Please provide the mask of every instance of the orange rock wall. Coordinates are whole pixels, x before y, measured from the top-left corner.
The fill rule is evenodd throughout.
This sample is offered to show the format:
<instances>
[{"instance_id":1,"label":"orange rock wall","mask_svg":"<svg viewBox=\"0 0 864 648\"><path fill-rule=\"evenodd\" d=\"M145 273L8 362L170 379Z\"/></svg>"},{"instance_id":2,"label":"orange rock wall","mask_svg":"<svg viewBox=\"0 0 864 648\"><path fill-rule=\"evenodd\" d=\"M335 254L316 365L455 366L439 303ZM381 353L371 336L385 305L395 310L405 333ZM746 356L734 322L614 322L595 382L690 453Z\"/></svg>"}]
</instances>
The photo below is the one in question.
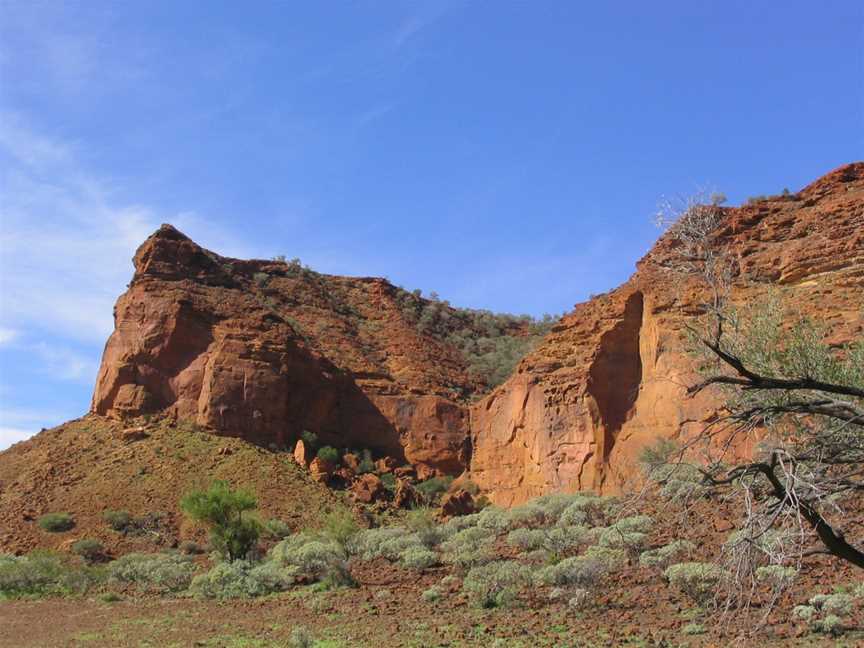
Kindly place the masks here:
<instances>
[{"instance_id":1,"label":"orange rock wall","mask_svg":"<svg viewBox=\"0 0 864 648\"><path fill-rule=\"evenodd\" d=\"M697 281L665 270L674 258L674 243L665 236L639 264L636 274L620 288L577 306L531 355L523 360L511 379L471 408L472 457L469 474L494 502L509 506L548 492L590 489L613 493L639 482L638 456L641 449L660 437L677 438L697 433L716 413L720 404L717 393L705 392L691 399L684 392L696 379L691 358L686 354L682 338L684 324L698 315L704 297ZM841 167L793 196L725 210L727 224L721 235L721 245L738 260L741 271L732 290L731 300L741 303L762 299L771 290L779 292L785 304L827 325L834 341L846 341L864 336L864 163Z\"/></svg>"}]
</instances>

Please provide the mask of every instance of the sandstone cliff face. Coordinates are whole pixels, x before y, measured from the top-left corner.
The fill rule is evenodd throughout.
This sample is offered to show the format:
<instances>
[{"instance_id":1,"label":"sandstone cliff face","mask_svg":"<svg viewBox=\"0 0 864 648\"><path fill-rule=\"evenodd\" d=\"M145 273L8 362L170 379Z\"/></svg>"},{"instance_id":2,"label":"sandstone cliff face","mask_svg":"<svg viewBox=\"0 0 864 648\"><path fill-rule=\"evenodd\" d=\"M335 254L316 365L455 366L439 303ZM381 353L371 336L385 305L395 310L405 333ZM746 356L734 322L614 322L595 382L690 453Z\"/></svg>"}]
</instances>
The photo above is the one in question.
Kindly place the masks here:
<instances>
[{"instance_id":1,"label":"sandstone cliff face","mask_svg":"<svg viewBox=\"0 0 864 648\"><path fill-rule=\"evenodd\" d=\"M688 399L684 391L696 378L681 341L683 325L701 312L702 294L698 281L668 272L676 250L667 236L638 264L636 273L620 288L576 306L524 360L506 383L472 406L467 399L478 389L458 351L440 339L421 333L400 308L397 290L385 280L321 275L284 262L227 259L203 249L170 226L163 226L135 253L135 277L115 308L115 331L107 343L93 399L92 412L113 418L159 412L263 445L290 447L304 429L316 432L326 444L372 448L416 465L420 474L468 472L496 503L510 505L547 492L592 489L615 492L638 477L638 450L662 436L673 438L697 432L718 411L718 397L709 391ZM864 334L864 162L839 168L796 194L727 210L719 245L736 257L741 270L732 293L733 301L748 302L778 289L786 302L826 324L837 341Z\"/></svg>"},{"instance_id":2,"label":"sandstone cliff face","mask_svg":"<svg viewBox=\"0 0 864 648\"><path fill-rule=\"evenodd\" d=\"M433 339L423 338L402 317L393 303L393 287L382 279L353 279L321 275L282 262L230 260L203 249L167 224L141 245L134 258L136 272L129 288L115 306L115 329L106 346L92 402L93 413L118 417L160 412L263 445L290 446L304 429L316 432L326 444L369 447L434 471L459 472L466 466L467 412L452 398L473 388L457 353Z\"/></svg>"},{"instance_id":3,"label":"sandstone cliff face","mask_svg":"<svg viewBox=\"0 0 864 648\"><path fill-rule=\"evenodd\" d=\"M685 390L695 379L691 361L684 352L681 333L685 321L698 315L703 295L696 280L686 280L663 269L674 256L673 243L665 236L641 262L631 280L616 290L578 305L519 366L511 379L470 409L473 455L470 467L471 476L496 504L510 505L547 492L592 489L613 492L638 479L638 450L660 437L675 438L696 432L717 413L718 395L706 392L695 398L686 397ZM795 195L725 210L726 222L720 244L737 258L741 271L733 287L732 300L741 303L761 298L771 290L779 290L784 302L826 324L836 342L864 335L864 162L839 168Z\"/></svg>"}]
</instances>

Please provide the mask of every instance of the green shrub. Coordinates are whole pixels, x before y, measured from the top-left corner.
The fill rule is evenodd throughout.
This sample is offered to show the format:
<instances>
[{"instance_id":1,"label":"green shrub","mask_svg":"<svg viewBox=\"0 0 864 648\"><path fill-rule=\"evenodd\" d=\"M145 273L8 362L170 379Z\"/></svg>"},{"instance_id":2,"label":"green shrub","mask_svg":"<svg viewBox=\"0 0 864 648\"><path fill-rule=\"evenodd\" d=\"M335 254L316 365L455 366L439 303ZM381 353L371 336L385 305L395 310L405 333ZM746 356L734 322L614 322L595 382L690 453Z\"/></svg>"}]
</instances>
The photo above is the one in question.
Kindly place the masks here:
<instances>
[{"instance_id":1,"label":"green shrub","mask_svg":"<svg viewBox=\"0 0 864 648\"><path fill-rule=\"evenodd\" d=\"M621 549L597 546L589 546L583 556L587 558L597 560L609 570L613 570L623 567L627 562L627 553Z\"/></svg>"},{"instance_id":2,"label":"green shrub","mask_svg":"<svg viewBox=\"0 0 864 648\"><path fill-rule=\"evenodd\" d=\"M331 446L322 446L317 452L317 457L322 461L332 464L338 464L340 457L339 451L335 448Z\"/></svg>"},{"instance_id":3,"label":"green shrub","mask_svg":"<svg viewBox=\"0 0 864 648\"><path fill-rule=\"evenodd\" d=\"M838 636L844 633L847 628L839 616L833 614L829 614L820 621L814 622L814 629L826 634L830 634L834 636Z\"/></svg>"},{"instance_id":4,"label":"green shrub","mask_svg":"<svg viewBox=\"0 0 864 648\"><path fill-rule=\"evenodd\" d=\"M359 461L357 473L362 474L375 472L376 467L370 451L371 450L365 449L362 452L360 461ZM394 480L395 482L395 475Z\"/></svg>"},{"instance_id":5,"label":"green shrub","mask_svg":"<svg viewBox=\"0 0 864 648\"><path fill-rule=\"evenodd\" d=\"M616 499L611 497L601 497L589 492L584 492L572 496L570 503L561 513L557 523L562 526L585 525L594 527L605 523L614 513L618 503Z\"/></svg>"},{"instance_id":6,"label":"green shrub","mask_svg":"<svg viewBox=\"0 0 864 648\"><path fill-rule=\"evenodd\" d=\"M755 573L756 579L767 584L776 589L783 589L792 583L797 576L797 572L794 568L777 565L769 565L757 568Z\"/></svg>"},{"instance_id":7,"label":"green shrub","mask_svg":"<svg viewBox=\"0 0 864 648\"><path fill-rule=\"evenodd\" d=\"M70 569L63 561L61 556L48 552L33 552L32 554L18 557L14 556L0 555L0 598L13 598L67 593L70 589Z\"/></svg>"},{"instance_id":8,"label":"green shrub","mask_svg":"<svg viewBox=\"0 0 864 648\"><path fill-rule=\"evenodd\" d=\"M313 432L305 430L301 433L301 440L305 443L303 444L307 446L311 449L317 448L319 444L319 439L317 435Z\"/></svg>"},{"instance_id":9,"label":"green shrub","mask_svg":"<svg viewBox=\"0 0 864 648\"><path fill-rule=\"evenodd\" d=\"M487 531L497 535L508 532L513 526L513 519L510 512L494 506L489 506L481 511L476 519L476 527Z\"/></svg>"},{"instance_id":10,"label":"green shrub","mask_svg":"<svg viewBox=\"0 0 864 648\"><path fill-rule=\"evenodd\" d=\"M399 560L401 556L406 550L414 548L425 548L416 534L405 534L382 542L380 546L380 555L391 561Z\"/></svg>"},{"instance_id":11,"label":"green shrub","mask_svg":"<svg viewBox=\"0 0 864 648\"><path fill-rule=\"evenodd\" d=\"M682 629L683 634L692 636L697 635L705 634L706 630L703 624L692 622L685 625Z\"/></svg>"},{"instance_id":12,"label":"green shrub","mask_svg":"<svg viewBox=\"0 0 864 648\"><path fill-rule=\"evenodd\" d=\"M540 529L516 528L507 535L507 543L522 550L532 550L544 547L547 537L546 530Z\"/></svg>"},{"instance_id":13,"label":"green shrub","mask_svg":"<svg viewBox=\"0 0 864 648\"><path fill-rule=\"evenodd\" d=\"M85 538L74 542L71 546L72 553L80 556L89 562L93 562L101 558L104 552L104 548L101 542L95 539L89 538Z\"/></svg>"},{"instance_id":14,"label":"green shrub","mask_svg":"<svg viewBox=\"0 0 864 648\"><path fill-rule=\"evenodd\" d=\"M610 528L614 528L624 533L629 533L634 532L646 534L650 532L653 527L654 521L650 516L642 515L624 518L614 523Z\"/></svg>"},{"instance_id":15,"label":"green shrub","mask_svg":"<svg viewBox=\"0 0 864 648\"><path fill-rule=\"evenodd\" d=\"M127 585L135 584L140 590L160 593L177 592L185 589L190 585L196 567L189 557L176 554L163 553L159 554L147 554L133 553L125 555L110 563L108 567L108 573L112 582Z\"/></svg>"},{"instance_id":16,"label":"green shrub","mask_svg":"<svg viewBox=\"0 0 864 648\"><path fill-rule=\"evenodd\" d=\"M428 501L435 501L442 494L447 491L453 480L452 476L443 476L441 477L434 477L419 483L416 487L416 491Z\"/></svg>"},{"instance_id":17,"label":"green shrub","mask_svg":"<svg viewBox=\"0 0 864 648\"><path fill-rule=\"evenodd\" d=\"M811 622L815 617L818 611L814 607L807 605L798 605L793 608L792 613L793 618Z\"/></svg>"},{"instance_id":18,"label":"green shrub","mask_svg":"<svg viewBox=\"0 0 864 648\"><path fill-rule=\"evenodd\" d=\"M433 586L426 590L421 594L423 601L428 602L435 602L439 601L442 597L442 593L438 587Z\"/></svg>"},{"instance_id":19,"label":"green shrub","mask_svg":"<svg viewBox=\"0 0 864 648\"><path fill-rule=\"evenodd\" d=\"M312 580L320 581L329 586L352 585L354 582L348 569L346 556L343 547L332 540L322 540L303 534L297 534L282 541L271 550L270 555L280 566L293 569L298 575L302 575Z\"/></svg>"},{"instance_id":20,"label":"green shrub","mask_svg":"<svg viewBox=\"0 0 864 648\"><path fill-rule=\"evenodd\" d=\"M560 527L560 526L548 530L546 533L543 546L555 554L561 554L576 548L588 542L590 531L587 527L581 526L572 526Z\"/></svg>"},{"instance_id":21,"label":"green shrub","mask_svg":"<svg viewBox=\"0 0 864 648\"><path fill-rule=\"evenodd\" d=\"M407 568L417 570L422 570L432 566L438 563L438 558L436 553L423 546L413 546L405 549L399 556L400 564Z\"/></svg>"},{"instance_id":22,"label":"green shrub","mask_svg":"<svg viewBox=\"0 0 864 648\"><path fill-rule=\"evenodd\" d=\"M664 569L669 566L672 562L683 554L691 552L695 550L695 546L692 542L685 540L677 540L656 549L643 552L640 556L639 561L642 566Z\"/></svg>"},{"instance_id":23,"label":"green shrub","mask_svg":"<svg viewBox=\"0 0 864 648\"><path fill-rule=\"evenodd\" d=\"M822 602L821 609L823 613L831 615L842 616L847 616L851 614L852 610L853 597L847 594L840 593L830 595Z\"/></svg>"},{"instance_id":24,"label":"green shrub","mask_svg":"<svg viewBox=\"0 0 864 648\"><path fill-rule=\"evenodd\" d=\"M712 598L722 577L722 571L715 564L695 562L673 564L665 570L664 574L670 584L676 587L695 602L700 605L705 603Z\"/></svg>"},{"instance_id":25,"label":"green shrub","mask_svg":"<svg viewBox=\"0 0 864 648\"><path fill-rule=\"evenodd\" d=\"M296 570L283 567L271 560L257 565L243 560L236 561L219 563L206 573L196 576L191 583L190 592L197 597L215 599L250 598L286 590L294 584Z\"/></svg>"},{"instance_id":26,"label":"green shrub","mask_svg":"<svg viewBox=\"0 0 864 648\"><path fill-rule=\"evenodd\" d=\"M602 547L624 549L632 553L637 553L645 544L647 540L647 534L638 532L624 532L613 526L605 529L601 534L598 540L598 544Z\"/></svg>"},{"instance_id":27,"label":"green shrub","mask_svg":"<svg viewBox=\"0 0 864 648\"><path fill-rule=\"evenodd\" d=\"M356 535L360 530L359 525L349 510L345 509L337 509L326 516L324 522L323 533L326 537L335 542L344 548L348 543L352 537Z\"/></svg>"},{"instance_id":28,"label":"green shrub","mask_svg":"<svg viewBox=\"0 0 864 648\"><path fill-rule=\"evenodd\" d=\"M179 548L180 552L187 555L198 555L204 553L204 551L198 544L193 541L184 541L180 543Z\"/></svg>"},{"instance_id":29,"label":"green shrub","mask_svg":"<svg viewBox=\"0 0 864 648\"><path fill-rule=\"evenodd\" d=\"M38 525L45 531L53 533L68 531L75 526L74 520L70 514L66 513L49 513L41 516L38 520Z\"/></svg>"},{"instance_id":30,"label":"green shrub","mask_svg":"<svg viewBox=\"0 0 864 648\"><path fill-rule=\"evenodd\" d=\"M384 527L372 529L362 530L351 538L346 545L346 549L349 555L356 556L362 560L369 561L382 556L382 546L389 541L401 538L411 533L406 529L401 527Z\"/></svg>"},{"instance_id":31,"label":"green shrub","mask_svg":"<svg viewBox=\"0 0 864 648\"><path fill-rule=\"evenodd\" d=\"M380 478L384 488L390 492L394 492L396 488L396 476L392 473L386 473L382 475L381 474Z\"/></svg>"},{"instance_id":32,"label":"green shrub","mask_svg":"<svg viewBox=\"0 0 864 648\"><path fill-rule=\"evenodd\" d=\"M498 561L474 567L469 571L463 582L463 590L474 604L484 608L504 607L510 604L517 596L519 588L530 583L530 572L527 567L515 561Z\"/></svg>"},{"instance_id":33,"label":"green shrub","mask_svg":"<svg viewBox=\"0 0 864 648\"><path fill-rule=\"evenodd\" d=\"M271 518L264 523L263 527L264 531L269 537L277 540L281 540L291 535L293 531L289 524L277 518Z\"/></svg>"},{"instance_id":34,"label":"green shrub","mask_svg":"<svg viewBox=\"0 0 864 648\"><path fill-rule=\"evenodd\" d=\"M543 584L562 587L569 586L577 586L582 588L591 589L597 586L601 579L610 571L608 566L601 560L595 558L583 556L578 556L565 559L555 564L543 568L537 575L537 580Z\"/></svg>"},{"instance_id":35,"label":"green shrub","mask_svg":"<svg viewBox=\"0 0 864 648\"><path fill-rule=\"evenodd\" d=\"M296 627L292 629L288 644L289 648L313 648L315 642L309 631L302 627Z\"/></svg>"},{"instance_id":36,"label":"green shrub","mask_svg":"<svg viewBox=\"0 0 864 648\"><path fill-rule=\"evenodd\" d=\"M232 490L226 481L215 481L207 491L192 491L182 498L180 505L182 510L193 519L207 524L210 529L210 541L213 548L231 561L245 557L255 546L260 534L260 523L253 519L243 517L244 512L255 509L257 505L255 497L251 493L241 490Z\"/></svg>"},{"instance_id":37,"label":"green shrub","mask_svg":"<svg viewBox=\"0 0 864 648\"><path fill-rule=\"evenodd\" d=\"M438 524L431 509L424 507L411 510L406 516L405 523L409 530L418 536L422 544L428 548L438 545L446 537L446 532L444 528Z\"/></svg>"},{"instance_id":38,"label":"green shrub","mask_svg":"<svg viewBox=\"0 0 864 648\"><path fill-rule=\"evenodd\" d=\"M134 527L134 520L129 512L120 510L121 511L106 510L103 514L103 518L113 530L120 532L125 532Z\"/></svg>"}]
</instances>

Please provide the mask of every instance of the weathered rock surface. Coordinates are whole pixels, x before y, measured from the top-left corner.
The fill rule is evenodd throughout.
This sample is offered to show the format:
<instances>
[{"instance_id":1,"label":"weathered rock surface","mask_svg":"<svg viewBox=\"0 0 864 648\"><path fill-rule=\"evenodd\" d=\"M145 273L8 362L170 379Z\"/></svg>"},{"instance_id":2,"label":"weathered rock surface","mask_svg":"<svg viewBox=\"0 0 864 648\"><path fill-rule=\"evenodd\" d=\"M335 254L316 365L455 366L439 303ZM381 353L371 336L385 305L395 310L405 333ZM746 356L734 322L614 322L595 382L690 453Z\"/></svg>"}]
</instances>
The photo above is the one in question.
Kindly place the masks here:
<instances>
[{"instance_id":1,"label":"weathered rock surface","mask_svg":"<svg viewBox=\"0 0 864 648\"><path fill-rule=\"evenodd\" d=\"M615 492L636 477L638 450L659 437L677 437L695 432L717 412L717 394L686 398L685 390L696 378L680 339L685 324L700 314L703 295L697 281L669 273L675 254L673 242L666 236L638 263L636 273L622 287L576 306L520 364L508 381L483 399L469 406L474 384L457 349L422 333L404 317L395 299L396 289L385 280L322 275L285 262L229 259L205 250L167 224L148 239L135 254L135 277L115 307L115 330L107 343L93 399L92 412L114 418L157 412L263 445L291 448L304 429L316 433L323 444L370 449L396 460L387 469L407 461L421 480L439 473L457 474L465 470L495 503L510 505L547 492L592 489ZM785 302L827 325L837 342L864 334L864 162L837 169L798 193L726 210L720 245L737 259L741 271L732 290L733 301L750 302L778 289Z\"/></svg>"},{"instance_id":2,"label":"weathered rock surface","mask_svg":"<svg viewBox=\"0 0 864 648\"><path fill-rule=\"evenodd\" d=\"M291 447L305 429L316 433L324 444L367 447L436 472L458 473L466 467L467 411L455 398L473 389L463 362L455 350L421 334L404 318L394 300L395 288L383 279L350 278L321 275L284 262L243 261L221 257L204 249L169 225L163 226L136 251L134 279L115 307L115 330L106 345L92 403L92 412L117 418L160 412L180 420L189 420L224 435L241 437L263 446Z\"/></svg>"},{"instance_id":3,"label":"weathered rock surface","mask_svg":"<svg viewBox=\"0 0 864 648\"><path fill-rule=\"evenodd\" d=\"M613 492L638 479L638 450L660 437L675 438L697 432L715 413L719 404L716 393L704 392L696 398L688 398L684 390L695 381L693 366L682 346L683 325L701 312L704 295L696 279L685 280L665 269L674 261L674 244L667 235L638 264L636 273L622 287L577 306L520 365L508 381L471 408L472 457L470 475L495 503L510 505L547 492L592 489ZM796 194L725 210L726 223L721 235L721 246L738 260L741 270L732 289L732 300L741 304L760 299L772 290L778 291L784 303L828 326L836 342L864 335L864 163L855 163L836 170Z\"/></svg>"}]
</instances>

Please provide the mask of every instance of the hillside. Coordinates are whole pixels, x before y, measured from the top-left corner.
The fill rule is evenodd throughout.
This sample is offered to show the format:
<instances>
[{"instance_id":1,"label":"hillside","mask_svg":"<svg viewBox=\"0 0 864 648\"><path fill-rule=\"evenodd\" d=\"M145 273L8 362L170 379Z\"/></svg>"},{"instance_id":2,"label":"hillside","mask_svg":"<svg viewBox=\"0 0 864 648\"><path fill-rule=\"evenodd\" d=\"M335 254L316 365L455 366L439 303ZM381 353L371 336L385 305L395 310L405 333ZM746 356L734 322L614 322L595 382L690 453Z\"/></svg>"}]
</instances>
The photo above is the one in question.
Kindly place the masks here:
<instances>
[{"instance_id":1,"label":"hillside","mask_svg":"<svg viewBox=\"0 0 864 648\"><path fill-rule=\"evenodd\" d=\"M188 485L222 475L246 481L260 492L264 510L311 524L333 499L327 489L315 483L285 455L305 429L337 448L363 448L413 465L420 481L436 473L467 474L495 504L511 505L545 493L586 489L616 493L635 483L639 448L661 437L676 438L696 432L715 414L719 400L710 391L689 399L684 390L693 380L692 364L681 341L683 326L699 316L702 297L698 284L667 272L675 251L668 237L662 237L623 286L578 305L557 324L466 310L398 288L383 279L338 277L316 273L291 260L232 260L204 249L167 224L145 241L134 256L135 275L115 308L115 331L107 342L89 416L47 431L0 454L0 512L4 549L19 550L42 542L33 518L52 509L80 513L82 525L94 525L103 508L122 507L134 512L175 511L177 495ZM723 208L722 246L739 260L741 271L733 283L733 301L751 302L778 290L786 304L825 323L836 342L864 334L864 162L835 170L795 194L763 199L738 208ZM485 348L508 357L497 368L515 360L545 330L551 330L504 383L488 393L490 372L479 369ZM123 440L123 432L143 416L153 417L146 438L132 443Z\"/></svg>"},{"instance_id":2,"label":"hillside","mask_svg":"<svg viewBox=\"0 0 864 648\"><path fill-rule=\"evenodd\" d=\"M226 479L257 494L261 519L280 518L296 530L316 525L327 512L344 507L343 501L329 489L315 482L286 453L274 453L234 438L220 438L188 424L171 425L163 421L137 421L133 428L98 416L89 415L41 433L4 451L0 463L0 553L21 553L36 547L67 548L70 542L81 537L98 538L112 554L176 547L181 540L204 540L203 530L183 524L178 508L178 497L194 487L205 487L214 479ZM126 511L136 518L149 518L146 531L135 534L117 534L102 517L105 510ZM76 523L70 533L53 534L42 531L35 522L45 512L70 512Z\"/></svg>"}]
</instances>

